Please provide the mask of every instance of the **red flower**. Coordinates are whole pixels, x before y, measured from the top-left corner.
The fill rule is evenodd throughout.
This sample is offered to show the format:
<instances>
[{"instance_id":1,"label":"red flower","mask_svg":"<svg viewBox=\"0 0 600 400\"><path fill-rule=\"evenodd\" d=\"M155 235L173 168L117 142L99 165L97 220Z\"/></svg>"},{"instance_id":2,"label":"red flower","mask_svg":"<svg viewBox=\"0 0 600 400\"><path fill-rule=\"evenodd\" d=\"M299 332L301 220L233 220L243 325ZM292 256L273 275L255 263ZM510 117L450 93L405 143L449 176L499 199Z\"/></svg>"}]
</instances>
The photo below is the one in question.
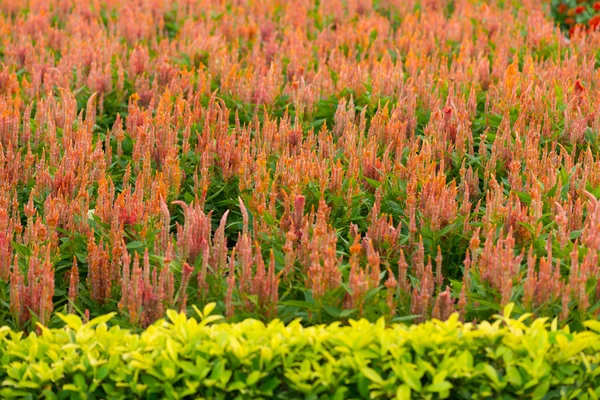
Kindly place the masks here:
<instances>
[{"instance_id":1,"label":"red flower","mask_svg":"<svg viewBox=\"0 0 600 400\"><path fill-rule=\"evenodd\" d=\"M593 9L596 11L600 11L600 1L598 1L593 4Z\"/></svg>"},{"instance_id":2,"label":"red flower","mask_svg":"<svg viewBox=\"0 0 600 400\"><path fill-rule=\"evenodd\" d=\"M569 17L565 19L565 24L569 25L573 25L575 24L575 20L574 19Z\"/></svg>"},{"instance_id":3,"label":"red flower","mask_svg":"<svg viewBox=\"0 0 600 400\"><path fill-rule=\"evenodd\" d=\"M579 14L583 13L586 9L585 6L577 6L575 9L575 14Z\"/></svg>"},{"instance_id":4,"label":"red flower","mask_svg":"<svg viewBox=\"0 0 600 400\"><path fill-rule=\"evenodd\" d=\"M561 14L565 14L568 10L568 6L565 4L560 4L557 8L558 13Z\"/></svg>"},{"instance_id":5,"label":"red flower","mask_svg":"<svg viewBox=\"0 0 600 400\"><path fill-rule=\"evenodd\" d=\"M595 15L590 19L588 23L591 30L594 30L600 27L600 15Z\"/></svg>"}]
</instances>

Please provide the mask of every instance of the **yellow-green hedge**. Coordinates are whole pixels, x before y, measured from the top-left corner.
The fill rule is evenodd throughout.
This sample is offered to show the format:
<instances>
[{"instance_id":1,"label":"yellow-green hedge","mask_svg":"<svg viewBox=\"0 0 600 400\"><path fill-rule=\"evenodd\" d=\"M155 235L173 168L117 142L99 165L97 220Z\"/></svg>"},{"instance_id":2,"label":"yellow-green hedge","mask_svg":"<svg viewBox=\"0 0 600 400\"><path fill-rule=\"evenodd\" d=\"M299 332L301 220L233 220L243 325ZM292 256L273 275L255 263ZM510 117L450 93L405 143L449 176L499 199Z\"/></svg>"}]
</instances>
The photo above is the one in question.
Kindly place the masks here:
<instances>
[{"instance_id":1,"label":"yellow-green hedge","mask_svg":"<svg viewBox=\"0 0 600 400\"><path fill-rule=\"evenodd\" d=\"M360 398L560 398L595 399L600 393L600 371L598 367L600 344L600 321L587 322L588 331L572 333L540 318L530 323L509 318L510 309L493 323L461 324L455 315L447 322L432 321L409 327L401 325L385 326L383 322L352 321L349 327L338 325L303 327L298 323L285 324L275 321L266 325L256 320L247 320L238 324L213 323L221 317L210 316L210 305L200 314L200 322L172 311L168 313L169 321L159 321L140 334L116 327L109 328L110 314L83 324L75 315L62 317L68 325L63 329L41 329L41 335L16 333L7 328L0 329L1 377L1 397L58 398L282 398L337 399Z\"/></svg>"}]
</instances>

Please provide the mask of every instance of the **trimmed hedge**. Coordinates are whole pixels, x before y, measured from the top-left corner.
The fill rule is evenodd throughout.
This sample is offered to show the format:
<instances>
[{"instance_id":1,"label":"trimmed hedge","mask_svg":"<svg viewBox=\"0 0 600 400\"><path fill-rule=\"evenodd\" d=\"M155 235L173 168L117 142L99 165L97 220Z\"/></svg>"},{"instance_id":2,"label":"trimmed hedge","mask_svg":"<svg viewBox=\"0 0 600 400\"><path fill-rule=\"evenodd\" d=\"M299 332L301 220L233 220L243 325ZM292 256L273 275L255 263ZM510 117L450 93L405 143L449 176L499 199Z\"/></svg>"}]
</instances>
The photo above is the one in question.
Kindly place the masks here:
<instances>
[{"instance_id":1,"label":"trimmed hedge","mask_svg":"<svg viewBox=\"0 0 600 400\"><path fill-rule=\"evenodd\" d=\"M108 324L111 315L101 316L84 325L76 315L62 316L67 325L64 329L41 329L40 334L24 335L3 327L0 332L2 398L16 397L75 398L310 398L400 398L561 398L596 399L600 393L599 351L600 347L600 321L586 322L587 331L572 333L540 318L527 325L524 318L509 319L510 307L494 323L482 322L476 326L459 322L456 314L445 323L434 320L409 327L401 325L385 326L384 322L351 321L349 326L338 325L303 327L297 322L286 325L275 320L267 325L253 319L235 324L213 324L220 317L208 316L213 306L209 305L200 314L200 322L173 311L167 313L170 321L160 320L140 334Z\"/></svg>"}]
</instances>

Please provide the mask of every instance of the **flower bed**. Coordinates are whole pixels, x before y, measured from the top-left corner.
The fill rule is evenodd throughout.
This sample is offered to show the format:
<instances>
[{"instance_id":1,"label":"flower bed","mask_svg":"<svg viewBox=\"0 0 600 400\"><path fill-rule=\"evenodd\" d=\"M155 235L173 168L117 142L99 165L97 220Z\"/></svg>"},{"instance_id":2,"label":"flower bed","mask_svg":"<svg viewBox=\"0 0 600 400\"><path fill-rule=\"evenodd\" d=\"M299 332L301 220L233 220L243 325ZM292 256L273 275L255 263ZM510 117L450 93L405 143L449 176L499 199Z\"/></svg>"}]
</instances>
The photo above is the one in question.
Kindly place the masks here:
<instances>
[{"instance_id":1,"label":"flower bed","mask_svg":"<svg viewBox=\"0 0 600 400\"><path fill-rule=\"evenodd\" d=\"M596 318L600 309L600 232L600 160L597 65L599 34L593 31L568 46L548 15L546 3L514 1L430 0L300 2L265 1L264 7L241 1L166 2L155 0L142 4L112 0L70 5L61 0L2 1L1 5L0 132L0 322L16 330L35 331L37 321L50 328L63 326L55 312L72 313L88 319L115 311L114 324L141 330L161 318L169 308L192 314L192 307L212 303L233 323L249 318L290 322L300 317L303 324L348 323L350 318L408 323L447 318L456 311L463 321L486 320L512 301L517 315L530 312L540 317L559 318L559 324L581 331L584 321Z\"/></svg>"}]
</instances>

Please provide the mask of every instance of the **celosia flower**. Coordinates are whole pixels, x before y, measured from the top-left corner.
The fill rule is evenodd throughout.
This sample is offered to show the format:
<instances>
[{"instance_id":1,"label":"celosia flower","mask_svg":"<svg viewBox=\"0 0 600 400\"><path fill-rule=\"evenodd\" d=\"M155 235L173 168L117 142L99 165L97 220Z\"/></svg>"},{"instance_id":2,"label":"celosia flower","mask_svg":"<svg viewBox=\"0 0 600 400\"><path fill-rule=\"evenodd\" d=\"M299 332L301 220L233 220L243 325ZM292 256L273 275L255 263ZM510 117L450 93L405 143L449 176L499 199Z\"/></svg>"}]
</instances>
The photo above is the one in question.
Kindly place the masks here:
<instances>
[{"instance_id":1,"label":"celosia flower","mask_svg":"<svg viewBox=\"0 0 600 400\"><path fill-rule=\"evenodd\" d=\"M74 256L72 267L69 274L69 290L68 294L69 300L69 312L73 312L73 308L78 296L79 292L79 273L77 265L77 260Z\"/></svg>"}]
</instances>

